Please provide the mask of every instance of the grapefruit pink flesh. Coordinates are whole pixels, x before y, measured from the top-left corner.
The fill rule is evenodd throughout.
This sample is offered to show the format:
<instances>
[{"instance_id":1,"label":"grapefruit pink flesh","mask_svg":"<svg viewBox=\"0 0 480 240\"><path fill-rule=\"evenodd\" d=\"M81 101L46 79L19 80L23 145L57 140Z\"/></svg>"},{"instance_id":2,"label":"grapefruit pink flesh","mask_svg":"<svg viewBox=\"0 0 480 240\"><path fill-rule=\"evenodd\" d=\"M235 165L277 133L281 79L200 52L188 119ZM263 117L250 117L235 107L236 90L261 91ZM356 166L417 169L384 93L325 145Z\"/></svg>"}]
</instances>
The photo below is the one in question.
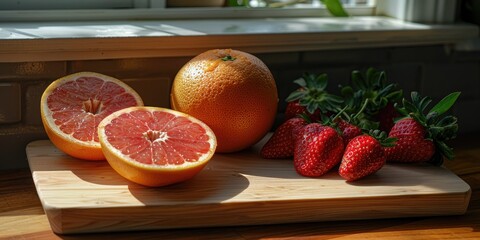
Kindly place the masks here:
<instances>
[{"instance_id":1,"label":"grapefruit pink flesh","mask_svg":"<svg viewBox=\"0 0 480 240\"><path fill-rule=\"evenodd\" d=\"M76 158L88 160L105 160L98 137L97 128L101 120L113 112L131 106L142 106L143 102L140 96L131 88L126 84L119 80L102 74L91 72L79 72L58 79L51 83L45 90L42 96L40 108L42 121L46 132L49 138L56 147L67 154Z\"/></svg>"},{"instance_id":2,"label":"grapefruit pink flesh","mask_svg":"<svg viewBox=\"0 0 480 240\"><path fill-rule=\"evenodd\" d=\"M125 113L112 120L111 124L106 126L105 130L108 140L113 147L121 151L121 153L128 156L134 160L141 163L157 165L180 165L186 162L193 162L198 160L201 155L208 153L210 146L206 132L198 123L194 123L185 118L178 118L171 113L163 112L134 111L129 113Z\"/></svg>"},{"instance_id":3,"label":"grapefruit pink flesh","mask_svg":"<svg viewBox=\"0 0 480 240\"><path fill-rule=\"evenodd\" d=\"M111 113L126 106L133 106L137 105L137 100L129 93L125 92L125 89L114 83L105 81L95 77L82 77L76 80L68 82L56 88L48 98L47 102L49 109L53 112L52 116L56 124L64 133L72 135L75 138L82 141L93 141L98 142L97 127L99 122Z\"/></svg>"},{"instance_id":4,"label":"grapefruit pink flesh","mask_svg":"<svg viewBox=\"0 0 480 240\"><path fill-rule=\"evenodd\" d=\"M148 186L162 186L180 182L190 179L204 167L214 154L217 142L213 132L206 124L191 116L174 110L154 107L130 107L113 113L107 117L99 124L98 133L103 152L112 168L122 176L134 182Z\"/></svg>"}]
</instances>

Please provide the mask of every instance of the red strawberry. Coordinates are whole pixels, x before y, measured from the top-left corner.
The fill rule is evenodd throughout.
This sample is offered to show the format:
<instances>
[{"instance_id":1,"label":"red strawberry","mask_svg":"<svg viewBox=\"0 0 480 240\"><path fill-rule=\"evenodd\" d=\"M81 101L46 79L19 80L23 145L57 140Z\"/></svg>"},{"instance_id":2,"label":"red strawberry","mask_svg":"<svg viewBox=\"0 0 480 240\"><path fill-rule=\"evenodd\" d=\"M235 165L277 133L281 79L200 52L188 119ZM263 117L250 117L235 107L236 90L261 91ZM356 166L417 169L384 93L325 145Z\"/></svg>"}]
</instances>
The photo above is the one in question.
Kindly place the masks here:
<instances>
[{"instance_id":1,"label":"red strawberry","mask_svg":"<svg viewBox=\"0 0 480 240\"><path fill-rule=\"evenodd\" d=\"M287 120L291 118L297 117L302 114L306 114L309 119L313 122L320 120L320 109L315 110L313 113L309 113L306 108L305 106L300 105L299 101L295 99L295 101L288 102L286 107L285 114L285 119Z\"/></svg>"},{"instance_id":2,"label":"red strawberry","mask_svg":"<svg viewBox=\"0 0 480 240\"><path fill-rule=\"evenodd\" d=\"M342 119L340 119L337 121L338 127L342 133L342 137L345 147L350 141L350 140L357 136L361 135L363 133L361 128L346 121Z\"/></svg>"},{"instance_id":3,"label":"red strawberry","mask_svg":"<svg viewBox=\"0 0 480 240\"><path fill-rule=\"evenodd\" d=\"M435 146L432 140L426 139L426 130L421 124L412 118L405 118L400 120L394 125L389 134L389 137L393 137L397 138L396 146L386 149L386 152L388 157L388 161L407 162L422 162L430 160L435 152Z\"/></svg>"},{"instance_id":4,"label":"red strawberry","mask_svg":"<svg viewBox=\"0 0 480 240\"><path fill-rule=\"evenodd\" d=\"M260 153L263 158L288 158L293 156L294 148L294 136L293 132L295 128L298 128L307 124L307 122L302 118L295 117L288 120L283 123L278 127L270 138L261 149Z\"/></svg>"},{"instance_id":5,"label":"red strawberry","mask_svg":"<svg viewBox=\"0 0 480 240\"><path fill-rule=\"evenodd\" d=\"M309 177L318 177L323 175L329 171L341 161L344 147L342 138L334 128L316 123L310 123L299 130L295 138L294 163L295 170L301 175Z\"/></svg>"},{"instance_id":6,"label":"red strawberry","mask_svg":"<svg viewBox=\"0 0 480 240\"><path fill-rule=\"evenodd\" d=\"M403 107L398 109L403 115L408 117L401 120L397 121L390 131L389 136L397 138L396 146L386 150L387 156L387 161L408 162L421 162L430 161L439 165L443 160L443 156L449 159L453 159L454 155L453 150L444 142L446 141L455 138L458 130L458 126L456 117L450 115L444 116L440 116L449 110L459 96L460 92L451 93L445 97L427 112L425 111L431 100L429 97L422 97L416 92L411 92L411 103L403 98Z\"/></svg>"},{"instance_id":7,"label":"red strawberry","mask_svg":"<svg viewBox=\"0 0 480 240\"><path fill-rule=\"evenodd\" d=\"M350 141L346 147L343 156L339 169L339 175L347 181L354 181L375 173L383 167L386 161L386 156L384 152L384 147L391 146L395 139L391 139L385 138L386 134L385 132L379 133L378 130L372 132L375 136L365 134L357 136Z\"/></svg>"}]
</instances>

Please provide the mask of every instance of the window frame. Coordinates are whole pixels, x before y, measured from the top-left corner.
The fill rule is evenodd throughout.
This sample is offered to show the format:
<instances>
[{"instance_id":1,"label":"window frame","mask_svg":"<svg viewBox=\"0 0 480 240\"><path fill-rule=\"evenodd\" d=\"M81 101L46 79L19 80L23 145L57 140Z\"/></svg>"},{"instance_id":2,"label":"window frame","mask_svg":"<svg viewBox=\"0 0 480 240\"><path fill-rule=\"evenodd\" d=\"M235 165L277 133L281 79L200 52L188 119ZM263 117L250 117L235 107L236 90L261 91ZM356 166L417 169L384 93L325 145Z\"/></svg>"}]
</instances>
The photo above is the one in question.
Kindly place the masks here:
<instances>
[{"instance_id":1,"label":"window frame","mask_svg":"<svg viewBox=\"0 0 480 240\"><path fill-rule=\"evenodd\" d=\"M68 1L88 9L26 10L5 10L23 2L41 8L45 8L57 0L44 0L40 2L36 0L1 0L0 5L0 22L43 21L81 21L128 20L196 19L255 18L282 17L327 17L331 15L323 5L317 3L313 5L320 7L294 7L276 8L260 7L256 8L250 7L219 7L171 8L167 7L167 0L107 0L103 1L85 0L81 2L72 0L62 0L62 4ZM365 5L355 5L352 0L342 0L344 8L352 16L387 16L402 20L426 23L454 23L458 0L426 0L422 1L408 0L367 0ZM321 0L312 0L318 2Z\"/></svg>"},{"instance_id":2,"label":"window frame","mask_svg":"<svg viewBox=\"0 0 480 240\"><path fill-rule=\"evenodd\" d=\"M233 8L228 11L222 8L179 8L171 9L140 8L131 10L120 9L116 10L84 10L56 11L56 14L48 14L50 10L42 11L9 11L0 11L0 62L43 61L57 61L151 57L193 56L207 49L218 48L236 48L254 53L275 52L309 51L339 49L442 44L450 46L472 39L478 38L479 27L471 24L425 24L411 23L403 19L380 16L356 16L349 18L321 17L330 16L324 8L323 12L315 10L316 17L308 17L308 22L318 22L319 26L325 23L326 28L317 28L313 31L280 31L268 32L247 31L234 34L219 32L212 33L198 32L188 24L194 23L205 25L200 19L217 23L241 24L246 22L259 21L298 20L289 9L251 9ZM149 24L168 25L170 20L183 22L179 29L195 33L161 35L153 35L149 33L159 33L156 29L145 28L147 33L130 36L116 34L115 29L120 28L124 25L137 26L140 20L145 21ZM367 26L372 19L379 21L393 20L399 22L400 26L388 29ZM34 33L47 26L62 28L76 27L63 32L61 36L51 36L49 28L43 30L49 34L44 35ZM346 28L331 29L327 21L336 21ZM84 18L86 13L102 15L101 19ZM97 25L102 25L101 32L113 32L113 35L96 34ZM70 34L69 30L78 33L77 26L85 23L86 27L80 29L80 35ZM271 10L278 14L277 17L266 17L264 13ZM220 11L225 15L210 16L209 11ZM414 0L375 0L379 1L402 1L414 4ZM367 22L366 28L360 29L354 27ZM192 11L203 12L201 16L193 15ZM366 9L378 13L380 9ZM230 21L221 21L225 18L230 18ZM93 34L91 24L95 25ZM431 0L440 3L443 0ZM247 11L252 15L244 15ZM47 14L48 19L41 15ZM70 21L60 20L66 18Z\"/></svg>"},{"instance_id":3,"label":"window frame","mask_svg":"<svg viewBox=\"0 0 480 240\"><path fill-rule=\"evenodd\" d=\"M9 5L4 1L17 2L20 0L4 0L0 2L0 22L7 22L49 21L90 21L94 20L98 21L113 20L143 20L198 19L231 19L283 17L328 17L332 16L322 4L317 7L290 7L280 8L256 7L166 7L166 0L123 0L125 6L131 6L126 8L112 9L105 5L99 5L96 10L93 6L85 5L84 7L91 9L49 9L27 10L2 10L2 5ZM375 15L375 8L376 0L367 0L367 4L358 6L351 4L344 4L344 7L351 16L370 16ZM25 1L31 1L38 5L38 1L32 0L22 0ZM88 0L93 3L98 2L93 0Z\"/></svg>"}]
</instances>

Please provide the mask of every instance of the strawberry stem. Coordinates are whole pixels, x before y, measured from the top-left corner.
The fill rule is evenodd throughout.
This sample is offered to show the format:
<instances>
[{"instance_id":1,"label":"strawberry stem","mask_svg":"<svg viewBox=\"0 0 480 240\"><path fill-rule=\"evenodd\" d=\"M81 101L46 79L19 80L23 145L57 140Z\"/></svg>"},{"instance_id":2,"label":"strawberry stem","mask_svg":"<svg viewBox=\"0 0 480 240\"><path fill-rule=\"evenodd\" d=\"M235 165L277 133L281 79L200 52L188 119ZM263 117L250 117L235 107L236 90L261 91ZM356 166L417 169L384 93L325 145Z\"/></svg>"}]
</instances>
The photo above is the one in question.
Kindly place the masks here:
<instances>
[{"instance_id":1,"label":"strawberry stem","mask_svg":"<svg viewBox=\"0 0 480 240\"><path fill-rule=\"evenodd\" d=\"M332 122L336 122L334 121L339 118L341 115L345 115L348 119L349 118L348 114L345 112L348 107L349 106L345 106L343 109L339 109L338 113L332 118Z\"/></svg>"},{"instance_id":2,"label":"strawberry stem","mask_svg":"<svg viewBox=\"0 0 480 240\"><path fill-rule=\"evenodd\" d=\"M359 111L353 116L353 119L358 119L358 118L366 108L370 101L368 98L367 98Z\"/></svg>"}]
</instances>

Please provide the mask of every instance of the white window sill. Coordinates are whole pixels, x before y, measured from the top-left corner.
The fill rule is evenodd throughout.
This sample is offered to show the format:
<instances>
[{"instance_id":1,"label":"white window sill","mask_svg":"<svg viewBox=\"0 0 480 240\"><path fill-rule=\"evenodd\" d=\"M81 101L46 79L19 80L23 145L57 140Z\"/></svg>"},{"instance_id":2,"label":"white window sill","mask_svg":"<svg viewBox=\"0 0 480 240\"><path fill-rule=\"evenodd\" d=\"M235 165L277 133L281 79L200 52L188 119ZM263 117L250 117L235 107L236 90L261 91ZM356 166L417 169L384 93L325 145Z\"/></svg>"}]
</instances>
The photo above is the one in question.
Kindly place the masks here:
<instances>
[{"instance_id":1,"label":"white window sill","mask_svg":"<svg viewBox=\"0 0 480 240\"><path fill-rule=\"evenodd\" d=\"M468 24L436 25L419 24L383 17L351 17L349 18L288 18L189 20L122 21L86 22L0 23L0 62L47 61L149 57L191 56L208 49L217 48L233 48L254 53L271 52L375 47L438 44L453 44L479 37L478 26Z\"/></svg>"}]
</instances>

